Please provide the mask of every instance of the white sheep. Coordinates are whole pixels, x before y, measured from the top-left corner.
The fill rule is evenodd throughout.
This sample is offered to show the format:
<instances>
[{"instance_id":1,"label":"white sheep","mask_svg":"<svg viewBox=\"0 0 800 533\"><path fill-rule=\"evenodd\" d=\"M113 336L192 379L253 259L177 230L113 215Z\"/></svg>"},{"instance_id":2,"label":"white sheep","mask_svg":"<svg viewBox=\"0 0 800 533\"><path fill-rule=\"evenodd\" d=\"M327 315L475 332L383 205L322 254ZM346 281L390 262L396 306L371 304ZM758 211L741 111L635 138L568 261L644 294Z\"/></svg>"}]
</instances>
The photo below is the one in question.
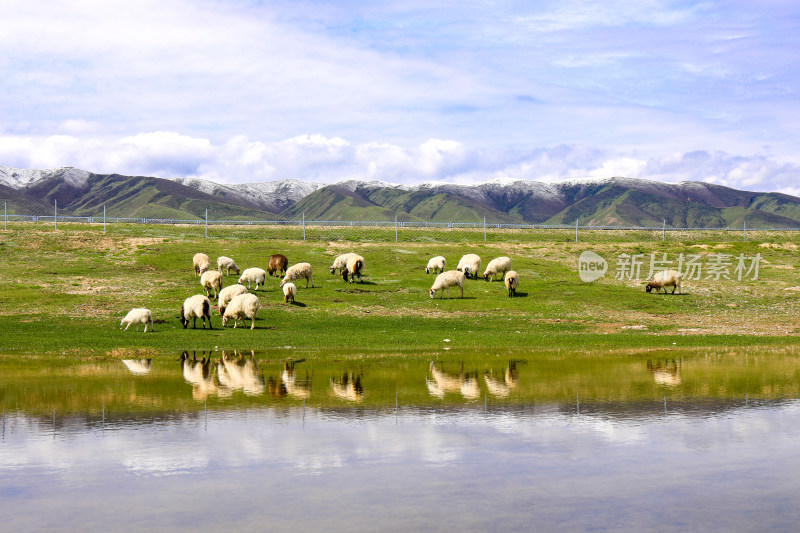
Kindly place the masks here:
<instances>
[{"instance_id":1,"label":"white sheep","mask_svg":"<svg viewBox=\"0 0 800 533\"><path fill-rule=\"evenodd\" d=\"M481 263L481 258L475 254L466 254L460 259L456 270L464 273L468 277L471 273L476 280L477 278Z\"/></svg>"},{"instance_id":2,"label":"white sheep","mask_svg":"<svg viewBox=\"0 0 800 533\"><path fill-rule=\"evenodd\" d=\"M219 293L218 298L219 314L223 315L226 307L232 299L232 298L241 294L247 293L247 288L242 285L236 284L223 288Z\"/></svg>"},{"instance_id":3,"label":"white sheep","mask_svg":"<svg viewBox=\"0 0 800 533\"><path fill-rule=\"evenodd\" d=\"M333 262L330 268L331 274L335 274L338 269L341 273L346 268L347 264L347 260L352 256L357 255L354 253L346 253L336 257Z\"/></svg>"},{"instance_id":4,"label":"white sheep","mask_svg":"<svg viewBox=\"0 0 800 533\"><path fill-rule=\"evenodd\" d=\"M290 282L283 285L284 299L286 303L295 303L296 290L297 292L296 286Z\"/></svg>"},{"instance_id":5,"label":"white sheep","mask_svg":"<svg viewBox=\"0 0 800 533\"><path fill-rule=\"evenodd\" d=\"M445 288L447 291L449 300L449 288L452 286L459 286L459 298L463 298L463 288L466 278L465 274L462 272L452 270L440 274L436 277L432 287L429 291L430 297L434 300L437 291L441 290L443 299Z\"/></svg>"},{"instance_id":6,"label":"white sheep","mask_svg":"<svg viewBox=\"0 0 800 533\"><path fill-rule=\"evenodd\" d=\"M666 294L666 287L673 286L672 294L674 294L677 288L678 294L681 294L681 274L674 270L657 272L646 284L646 292L650 293L654 288L658 293L662 288Z\"/></svg>"},{"instance_id":7,"label":"white sheep","mask_svg":"<svg viewBox=\"0 0 800 533\"><path fill-rule=\"evenodd\" d=\"M196 253L193 257L193 264L195 275L203 275L201 274L210 269L211 263L209 256L203 253Z\"/></svg>"},{"instance_id":8,"label":"white sheep","mask_svg":"<svg viewBox=\"0 0 800 533\"><path fill-rule=\"evenodd\" d=\"M222 274L223 268L226 272L224 273L229 276L231 269L238 275L240 274L240 270L234 261L234 260L229 257L224 256L220 256L217 260L218 271Z\"/></svg>"},{"instance_id":9,"label":"white sheep","mask_svg":"<svg viewBox=\"0 0 800 533\"><path fill-rule=\"evenodd\" d=\"M206 317L208 320L209 328L212 329L210 309L211 305L209 300L204 294L198 294L187 298L183 303L181 310L180 319L184 329L188 328L189 320L192 319L193 329L196 328L196 318L201 318L204 330L205 328Z\"/></svg>"},{"instance_id":10,"label":"white sheep","mask_svg":"<svg viewBox=\"0 0 800 533\"><path fill-rule=\"evenodd\" d=\"M362 279L362 273L364 266L364 259L361 255L353 254L348 258L346 266L342 273L343 279L351 283L355 281L355 277L358 276L360 283Z\"/></svg>"},{"instance_id":11,"label":"white sheep","mask_svg":"<svg viewBox=\"0 0 800 533\"><path fill-rule=\"evenodd\" d=\"M311 286L314 287L312 265L306 262L302 262L294 265L289 268L279 286L282 287L287 283L294 280L305 278L306 280L306 289L310 280Z\"/></svg>"},{"instance_id":12,"label":"white sheep","mask_svg":"<svg viewBox=\"0 0 800 533\"><path fill-rule=\"evenodd\" d=\"M504 284L508 291L508 297L515 297L516 290L519 284L519 277L515 270L510 270L505 273L504 279Z\"/></svg>"},{"instance_id":13,"label":"white sheep","mask_svg":"<svg viewBox=\"0 0 800 533\"><path fill-rule=\"evenodd\" d=\"M483 274L484 280L493 281L498 273L502 273L504 277L506 272L511 270L511 261L509 257L505 256L501 256L491 260L487 266ZM502 275L500 279L503 279Z\"/></svg>"},{"instance_id":14,"label":"white sheep","mask_svg":"<svg viewBox=\"0 0 800 533\"><path fill-rule=\"evenodd\" d=\"M430 259L425 269L426 274L430 273L432 270L435 275L438 269L438 273L444 272L444 268L446 263L446 259L442 256L436 256Z\"/></svg>"},{"instance_id":15,"label":"white sheep","mask_svg":"<svg viewBox=\"0 0 800 533\"><path fill-rule=\"evenodd\" d=\"M154 331L151 310L144 308L134 308L127 313L125 317L121 320L120 327L125 324L125 332L131 324L136 324L136 329L138 332L140 323L144 325L144 332L147 332L148 324L153 332Z\"/></svg>"},{"instance_id":16,"label":"white sheep","mask_svg":"<svg viewBox=\"0 0 800 533\"><path fill-rule=\"evenodd\" d=\"M200 279L201 284L209 298L214 294L214 299L216 299L223 286L223 277L221 273L217 271L210 270L203 273Z\"/></svg>"},{"instance_id":17,"label":"white sheep","mask_svg":"<svg viewBox=\"0 0 800 533\"><path fill-rule=\"evenodd\" d=\"M257 267L251 267L253 268L248 268L243 271L238 281L238 284L246 285L249 290L252 282L256 285L254 290L258 290L259 286L264 284L266 282L267 274L265 270Z\"/></svg>"},{"instance_id":18,"label":"white sheep","mask_svg":"<svg viewBox=\"0 0 800 533\"><path fill-rule=\"evenodd\" d=\"M226 308L222 318L222 325L224 328L232 317L234 321L234 328L236 328L239 320L249 318L251 319L251 330L254 329L256 316L260 307L259 301L257 295L246 293L234 297Z\"/></svg>"}]
</instances>

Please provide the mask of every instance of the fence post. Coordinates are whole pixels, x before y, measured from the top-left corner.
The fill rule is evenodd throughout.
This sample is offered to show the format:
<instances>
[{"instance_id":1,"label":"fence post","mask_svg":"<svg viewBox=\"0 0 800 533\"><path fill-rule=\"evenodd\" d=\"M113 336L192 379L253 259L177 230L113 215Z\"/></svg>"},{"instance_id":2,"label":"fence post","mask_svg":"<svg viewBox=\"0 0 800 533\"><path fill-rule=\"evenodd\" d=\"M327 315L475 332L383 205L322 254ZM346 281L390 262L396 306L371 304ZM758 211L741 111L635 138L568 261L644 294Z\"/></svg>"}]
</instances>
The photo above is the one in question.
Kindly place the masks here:
<instances>
[{"instance_id":1,"label":"fence post","mask_svg":"<svg viewBox=\"0 0 800 533\"><path fill-rule=\"evenodd\" d=\"M576 219L575 232L575 241L577 244L578 240L578 219Z\"/></svg>"},{"instance_id":2,"label":"fence post","mask_svg":"<svg viewBox=\"0 0 800 533\"><path fill-rule=\"evenodd\" d=\"M205 237L207 240L208 228L208 210L206 207L205 214Z\"/></svg>"},{"instance_id":3,"label":"fence post","mask_svg":"<svg viewBox=\"0 0 800 533\"><path fill-rule=\"evenodd\" d=\"M106 207L104 203L103 210L103 214L104 212L103 219L103 228L104 235L106 232Z\"/></svg>"},{"instance_id":4,"label":"fence post","mask_svg":"<svg viewBox=\"0 0 800 533\"><path fill-rule=\"evenodd\" d=\"M396 212L395 214L395 238L396 244L398 241L398 220Z\"/></svg>"},{"instance_id":5,"label":"fence post","mask_svg":"<svg viewBox=\"0 0 800 533\"><path fill-rule=\"evenodd\" d=\"M662 233L662 241L665 241L665 227L666 223L665 222L665 218L663 222Z\"/></svg>"},{"instance_id":6,"label":"fence post","mask_svg":"<svg viewBox=\"0 0 800 533\"><path fill-rule=\"evenodd\" d=\"M7 210L6 201L4 201L4 230L7 230Z\"/></svg>"},{"instance_id":7,"label":"fence post","mask_svg":"<svg viewBox=\"0 0 800 533\"><path fill-rule=\"evenodd\" d=\"M483 224L484 234L484 242L487 242L486 222L486 217L484 216Z\"/></svg>"},{"instance_id":8,"label":"fence post","mask_svg":"<svg viewBox=\"0 0 800 533\"><path fill-rule=\"evenodd\" d=\"M54 200L54 222L55 228L57 231L57 200L58 199Z\"/></svg>"},{"instance_id":9,"label":"fence post","mask_svg":"<svg viewBox=\"0 0 800 533\"><path fill-rule=\"evenodd\" d=\"M306 234L305 219L305 215L303 211L302 216L302 221L303 237L303 241L307 240L306 239Z\"/></svg>"},{"instance_id":10,"label":"fence post","mask_svg":"<svg viewBox=\"0 0 800 533\"><path fill-rule=\"evenodd\" d=\"M746 226L746 222L743 218L743 233L744 241L747 241L747 233Z\"/></svg>"}]
</instances>

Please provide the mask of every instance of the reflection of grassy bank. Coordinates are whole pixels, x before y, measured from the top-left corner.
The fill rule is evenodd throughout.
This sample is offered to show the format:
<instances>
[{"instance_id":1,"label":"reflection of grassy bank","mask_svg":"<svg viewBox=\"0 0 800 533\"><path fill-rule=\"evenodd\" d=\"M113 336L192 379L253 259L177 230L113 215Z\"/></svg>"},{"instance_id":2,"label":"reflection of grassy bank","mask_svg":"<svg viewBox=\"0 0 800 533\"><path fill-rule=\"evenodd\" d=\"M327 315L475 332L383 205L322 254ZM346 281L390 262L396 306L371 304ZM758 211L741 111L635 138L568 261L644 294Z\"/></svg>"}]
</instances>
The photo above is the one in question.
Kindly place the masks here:
<instances>
[{"instance_id":1,"label":"reflection of grassy bank","mask_svg":"<svg viewBox=\"0 0 800 533\"><path fill-rule=\"evenodd\" d=\"M119 349L170 351L227 347L262 350L290 345L304 350L336 349L343 354L402 349L432 350L493 348L501 351L521 347L564 349L586 348L779 345L800 343L797 270L800 260L793 243L738 242L726 244L687 242L607 243L533 242L474 244L265 241L240 229L235 239L221 240L169 234L172 229L130 228L130 234L116 235L70 228L66 231L16 230L3 233L0 273L6 284L0 295L0 347L6 351L79 355L107 354ZM199 281L191 272L191 257L197 251L234 257L240 266L265 266L269 253L284 252L292 262L309 261L314 267L316 288L305 289L300 282L298 299L305 307L285 305L276 278L258 293L263 306L255 329L219 330L220 320L215 318L215 331L182 330L176 316L183 298L200 292ZM579 253L590 249L611 260L619 254L686 253L763 255L759 280L739 283L727 280L686 282L684 296L644 294L642 283L617 281L611 275L593 284L579 281L576 264ZM477 252L487 261L497 255L509 255L522 280L519 292L526 296L509 300L501 284L468 280L464 300L430 300L426 293L433 279L422 271L430 255L444 254L451 268L465 252ZM326 272L335 254L353 250L366 257L365 284L348 284ZM131 307L150 307L157 322L154 334L119 331L119 321ZM236 276L228 276L224 283L235 283Z\"/></svg>"},{"instance_id":2,"label":"reflection of grassy bank","mask_svg":"<svg viewBox=\"0 0 800 533\"><path fill-rule=\"evenodd\" d=\"M712 400L768 400L800 397L800 353L797 349L747 350L710 350L655 351L645 354L616 353L582 354L571 352L516 352L507 357L484 353L407 355L399 352L391 357L336 360L332 357L308 358L294 367L294 374L287 377L283 353L256 353L254 375L262 386L250 389L250 395L230 385L224 369L216 365L221 352L210 353L211 361L206 373L184 374L177 355L154 357L147 375L135 375L118 360L111 358L80 359L51 356L0 358L0 398L6 412L52 413L145 412L180 412L233 407L350 407L391 408L395 406L439 406L471 404L523 404L540 403L572 405L578 397L582 403L603 402L641 403L662 401L696 403ZM360 391L347 397L346 389L357 382ZM199 375L208 381L201 386L190 381Z\"/></svg>"}]
</instances>

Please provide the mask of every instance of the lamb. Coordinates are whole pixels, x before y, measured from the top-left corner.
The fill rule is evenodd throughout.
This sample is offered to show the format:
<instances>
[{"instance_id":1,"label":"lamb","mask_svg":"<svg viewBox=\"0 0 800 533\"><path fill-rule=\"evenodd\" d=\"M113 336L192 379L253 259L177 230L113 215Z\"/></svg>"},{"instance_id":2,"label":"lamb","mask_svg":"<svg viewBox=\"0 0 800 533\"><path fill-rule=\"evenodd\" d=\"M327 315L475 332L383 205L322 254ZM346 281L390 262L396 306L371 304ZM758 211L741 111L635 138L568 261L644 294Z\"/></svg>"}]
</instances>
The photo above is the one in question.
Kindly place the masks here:
<instances>
[{"instance_id":1,"label":"lamb","mask_svg":"<svg viewBox=\"0 0 800 533\"><path fill-rule=\"evenodd\" d=\"M465 254L460 260L456 270L464 273L468 278L471 273L476 280L477 278L481 263L481 258L475 254Z\"/></svg>"},{"instance_id":2,"label":"lamb","mask_svg":"<svg viewBox=\"0 0 800 533\"><path fill-rule=\"evenodd\" d=\"M195 275L202 275L205 271L209 270L211 263L209 256L203 253L196 253L193 257L193 262Z\"/></svg>"},{"instance_id":3,"label":"lamb","mask_svg":"<svg viewBox=\"0 0 800 533\"><path fill-rule=\"evenodd\" d=\"M293 283L289 282L283 286L284 299L286 303L295 303L296 287Z\"/></svg>"},{"instance_id":4,"label":"lamb","mask_svg":"<svg viewBox=\"0 0 800 533\"><path fill-rule=\"evenodd\" d=\"M504 279L504 284L508 291L508 297L515 297L516 290L519 284L519 277L516 271L510 270L505 273Z\"/></svg>"},{"instance_id":5,"label":"lamb","mask_svg":"<svg viewBox=\"0 0 800 533\"><path fill-rule=\"evenodd\" d=\"M267 274L265 270L255 267L244 269L237 283L244 285L246 282L248 290L252 283L256 284L254 290L258 290L259 285L263 285L266 281Z\"/></svg>"},{"instance_id":6,"label":"lamb","mask_svg":"<svg viewBox=\"0 0 800 533\"><path fill-rule=\"evenodd\" d=\"M310 280L312 286L314 288L312 266L306 262L302 262L294 265L289 268L279 286L282 287L287 283L294 280L305 278L306 280L306 289Z\"/></svg>"},{"instance_id":7,"label":"lamb","mask_svg":"<svg viewBox=\"0 0 800 533\"><path fill-rule=\"evenodd\" d=\"M211 299L212 291L214 295L214 299L216 299L223 286L223 277L221 273L217 271L210 270L203 273L200 279L200 281L208 297Z\"/></svg>"},{"instance_id":8,"label":"lamb","mask_svg":"<svg viewBox=\"0 0 800 533\"><path fill-rule=\"evenodd\" d=\"M348 259L352 256L357 255L354 253L346 253L336 257L333 262L330 268L331 274L335 274L338 269L342 273L346 267Z\"/></svg>"},{"instance_id":9,"label":"lamb","mask_svg":"<svg viewBox=\"0 0 800 533\"><path fill-rule=\"evenodd\" d=\"M147 332L148 325L151 327L151 332L154 331L151 310L144 308L134 308L126 314L126 316L121 320L120 327L125 324L125 332L131 324L136 324L136 329L138 332L140 323L144 325L144 332Z\"/></svg>"},{"instance_id":10,"label":"lamb","mask_svg":"<svg viewBox=\"0 0 800 533\"><path fill-rule=\"evenodd\" d=\"M670 294L674 294L676 289L680 295L681 293L681 274L680 272L673 270L657 272L646 284L646 292L649 293L655 288L657 293L663 288L665 293L667 292L665 287L674 287Z\"/></svg>"},{"instance_id":11,"label":"lamb","mask_svg":"<svg viewBox=\"0 0 800 533\"><path fill-rule=\"evenodd\" d=\"M221 274L224 268L226 270L225 274L228 275L230 274L230 270L234 270L237 275L241 274L240 273L240 269L236 264L233 259L225 256L219 256L217 261L218 270Z\"/></svg>"},{"instance_id":12,"label":"lamb","mask_svg":"<svg viewBox=\"0 0 800 533\"><path fill-rule=\"evenodd\" d=\"M286 256L281 254L275 254L270 256L267 271L271 277L275 272L279 276L284 275L287 269L288 265L288 260Z\"/></svg>"},{"instance_id":13,"label":"lamb","mask_svg":"<svg viewBox=\"0 0 800 533\"><path fill-rule=\"evenodd\" d=\"M444 268L446 263L446 259L442 256L436 256L430 259L425 269L426 274L430 273L432 270L435 275L438 269L438 273L444 272Z\"/></svg>"},{"instance_id":14,"label":"lamb","mask_svg":"<svg viewBox=\"0 0 800 533\"><path fill-rule=\"evenodd\" d=\"M200 317L202 320L203 329L205 329L205 324L206 318L208 318L209 328L212 329L210 310L211 306L209 299L204 294L198 294L187 298L183 303L180 314L180 320L185 330L188 327L189 319L192 319L193 329L196 329L196 318Z\"/></svg>"},{"instance_id":15,"label":"lamb","mask_svg":"<svg viewBox=\"0 0 800 533\"><path fill-rule=\"evenodd\" d=\"M241 294L247 293L247 288L242 285L236 284L223 288L219 293L218 298L219 314L223 315L226 307L232 299L232 298Z\"/></svg>"},{"instance_id":16,"label":"lamb","mask_svg":"<svg viewBox=\"0 0 800 533\"><path fill-rule=\"evenodd\" d=\"M437 290L442 290L442 299L446 288L449 300L449 288L452 286L459 286L459 298L463 298L463 288L466 278L464 273L452 270L440 274L436 277L434 283L429 292L431 298L435 299Z\"/></svg>"},{"instance_id":17,"label":"lamb","mask_svg":"<svg viewBox=\"0 0 800 533\"><path fill-rule=\"evenodd\" d=\"M236 328L240 319L251 318L251 331L255 326L255 319L260 306L257 295L246 293L234 297L226 308L222 318L222 325L224 328L232 317L234 321L234 328Z\"/></svg>"},{"instance_id":18,"label":"lamb","mask_svg":"<svg viewBox=\"0 0 800 533\"><path fill-rule=\"evenodd\" d=\"M509 257L505 256L501 256L491 260L487 266L483 274L484 280L493 281L498 273L505 275L505 273L511 270L511 261Z\"/></svg>"},{"instance_id":19,"label":"lamb","mask_svg":"<svg viewBox=\"0 0 800 533\"><path fill-rule=\"evenodd\" d=\"M355 280L355 276L357 275L360 283L362 279L362 272L364 265L364 258L356 254L352 254L348 259L345 269L342 272L342 276L345 281L349 281L351 283Z\"/></svg>"}]
</instances>

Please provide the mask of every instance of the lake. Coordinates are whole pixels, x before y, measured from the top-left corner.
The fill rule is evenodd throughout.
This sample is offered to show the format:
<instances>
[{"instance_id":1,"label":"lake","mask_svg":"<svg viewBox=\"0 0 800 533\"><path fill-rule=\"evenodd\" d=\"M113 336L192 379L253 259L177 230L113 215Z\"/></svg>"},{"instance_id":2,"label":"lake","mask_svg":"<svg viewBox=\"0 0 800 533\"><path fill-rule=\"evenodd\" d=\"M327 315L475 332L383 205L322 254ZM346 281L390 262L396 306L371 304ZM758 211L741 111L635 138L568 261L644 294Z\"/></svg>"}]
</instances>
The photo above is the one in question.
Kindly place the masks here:
<instances>
[{"instance_id":1,"label":"lake","mask_svg":"<svg viewBox=\"0 0 800 533\"><path fill-rule=\"evenodd\" d=\"M285 531L564 531L796 531L800 513L800 349L768 349L591 353L561 352L388 354L336 359L286 350L260 353L216 352L87 358L11 354L0 356L0 396L3 411L0 450L0 507L5 531L217 531L222 529Z\"/></svg>"}]
</instances>

